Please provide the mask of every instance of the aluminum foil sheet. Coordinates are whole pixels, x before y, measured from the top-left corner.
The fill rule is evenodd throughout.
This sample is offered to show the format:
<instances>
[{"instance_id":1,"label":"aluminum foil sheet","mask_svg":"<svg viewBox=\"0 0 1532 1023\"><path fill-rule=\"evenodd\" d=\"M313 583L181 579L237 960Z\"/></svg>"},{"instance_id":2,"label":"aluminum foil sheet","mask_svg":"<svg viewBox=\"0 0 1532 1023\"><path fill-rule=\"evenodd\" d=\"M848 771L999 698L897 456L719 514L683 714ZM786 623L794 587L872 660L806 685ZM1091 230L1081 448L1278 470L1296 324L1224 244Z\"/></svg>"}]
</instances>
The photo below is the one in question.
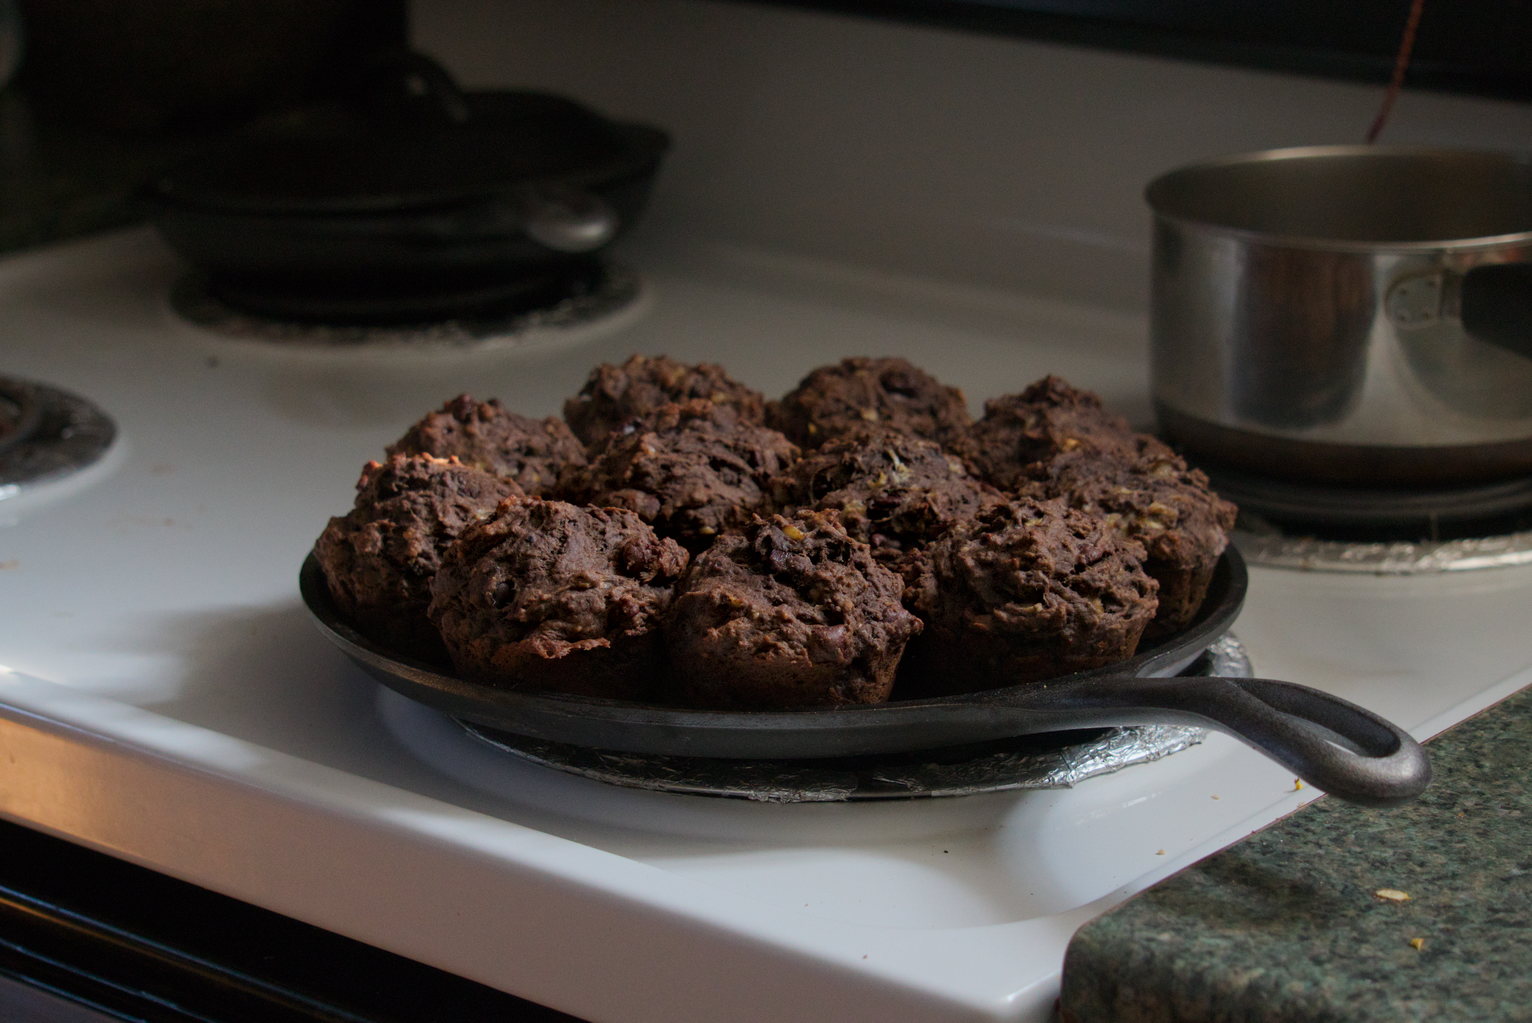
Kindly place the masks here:
<instances>
[{"instance_id":1,"label":"aluminum foil sheet","mask_svg":"<svg viewBox=\"0 0 1532 1023\"><path fill-rule=\"evenodd\" d=\"M954 796L1009 790L1069 788L1090 778L1164 758L1203 741L1206 729L1175 725L1136 726L1020 737L1003 742L896 756L817 761L735 761L622 753L544 742L464 724L469 734L512 755L546 767L621 786L658 791L739 798L768 802L816 802ZM1236 637L1226 636L1213 645L1185 674L1251 677L1250 661Z\"/></svg>"},{"instance_id":2,"label":"aluminum foil sheet","mask_svg":"<svg viewBox=\"0 0 1532 1023\"><path fill-rule=\"evenodd\" d=\"M1300 570L1395 575L1411 575L1474 570L1532 564L1532 532L1521 531L1494 536L1435 541L1402 541L1368 542L1336 541L1268 533L1237 533L1235 540L1249 564Z\"/></svg>"},{"instance_id":3,"label":"aluminum foil sheet","mask_svg":"<svg viewBox=\"0 0 1532 1023\"><path fill-rule=\"evenodd\" d=\"M285 320L237 310L211 294L204 279L194 273L181 278L171 290L170 305L181 318L226 339L323 350L454 351L517 348L574 339L586 328L601 327L638 302L645 288L638 273L620 264L606 263L591 286L546 307L499 316L465 316L420 323L399 324L336 324Z\"/></svg>"}]
</instances>

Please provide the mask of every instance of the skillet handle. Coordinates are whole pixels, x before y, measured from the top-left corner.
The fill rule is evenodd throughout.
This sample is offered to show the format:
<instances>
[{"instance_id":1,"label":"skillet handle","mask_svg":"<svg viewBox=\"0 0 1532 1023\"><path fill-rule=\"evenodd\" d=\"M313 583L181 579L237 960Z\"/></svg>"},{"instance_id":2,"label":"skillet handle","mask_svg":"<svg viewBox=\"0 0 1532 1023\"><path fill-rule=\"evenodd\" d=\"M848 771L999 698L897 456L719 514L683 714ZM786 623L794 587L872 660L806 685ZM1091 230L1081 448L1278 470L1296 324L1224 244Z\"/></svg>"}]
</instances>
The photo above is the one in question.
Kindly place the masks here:
<instances>
[{"instance_id":1,"label":"skillet handle","mask_svg":"<svg viewBox=\"0 0 1532 1023\"><path fill-rule=\"evenodd\" d=\"M570 254L592 252L608 244L616 235L621 225L615 209L598 195L575 186L546 184L519 189L516 198L526 236L551 251Z\"/></svg>"},{"instance_id":2,"label":"skillet handle","mask_svg":"<svg viewBox=\"0 0 1532 1023\"><path fill-rule=\"evenodd\" d=\"M1299 778L1338 798L1367 806L1390 806L1410 801L1425 791L1432 774L1425 750L1405 731L1359 706L1319 690L1289 682L1255 678L1118 678L1085 678L1080 684L1068 683L1038 694L1054 708L1075 710L1100 709L1123 723L1136 710L1146 711L1145 721L1175 719L1203 724L1232 735L1293 771Z\"/></svg>"}]
</instances>

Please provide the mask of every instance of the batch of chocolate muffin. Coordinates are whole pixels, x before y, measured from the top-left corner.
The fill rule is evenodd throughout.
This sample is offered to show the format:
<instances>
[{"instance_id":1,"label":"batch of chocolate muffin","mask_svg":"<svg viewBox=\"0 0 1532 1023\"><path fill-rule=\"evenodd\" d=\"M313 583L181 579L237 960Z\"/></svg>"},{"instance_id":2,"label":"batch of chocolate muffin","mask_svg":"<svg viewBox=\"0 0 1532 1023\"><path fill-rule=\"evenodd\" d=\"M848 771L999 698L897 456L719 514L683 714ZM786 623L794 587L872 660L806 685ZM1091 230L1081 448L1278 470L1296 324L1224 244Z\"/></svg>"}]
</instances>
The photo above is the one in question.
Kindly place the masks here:
<instances>
[{"instance_id":1,"label":"batch of chocolate muffin","mask_svg":"<svg viewBox=\"0 0 1532 1023\"><path fill-rule=\"evenodd\" d=\"M1211 491L1206 477L1156 438L1135 431L1091 394L1052 376L989 402L974 420L961 393L900 358L849 358L814 370L778 400L768 400L717 366L635 355L624 363L599 365L559 416L538 420L463 394L423 418L362 472L353 509L330 522L313 549L338 610L365 636L405 657L450 665L461 677L487 685L698 708L777 709L872 704L1036 681L1125 659L1145 640L1175 633L1196 615L1233 524L1236 509Z\"/></svg>"}]
</instances>

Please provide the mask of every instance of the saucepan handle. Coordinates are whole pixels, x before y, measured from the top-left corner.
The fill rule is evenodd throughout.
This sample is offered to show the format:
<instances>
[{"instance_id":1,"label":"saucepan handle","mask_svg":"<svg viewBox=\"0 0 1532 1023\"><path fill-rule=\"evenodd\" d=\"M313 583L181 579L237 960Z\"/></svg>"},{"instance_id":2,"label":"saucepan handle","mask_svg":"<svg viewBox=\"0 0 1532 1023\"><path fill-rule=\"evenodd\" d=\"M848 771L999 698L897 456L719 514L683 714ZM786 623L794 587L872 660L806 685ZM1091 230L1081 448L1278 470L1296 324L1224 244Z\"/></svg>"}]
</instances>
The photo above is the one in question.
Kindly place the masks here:
<instances>
[{"instance_id":1,"label":"saucepan handle","mask_svg":"<svg viewBox=\"0 0 1532 1023\"><path fill-rule=\"evenodd\" d=\"M1460 314L1465 330L1475 337L1525 357L1532 358L1532 263L1481 264L1464 274L1461 286Z\"/></svg>"},{"instance_id":2,"label":"saucepan handle","mask_svg":"<svg viewBox=\"0 0 1532 1023\"><path fill-rule=\"evenodd\" d=\"M1532 262L1483 263L1464 272L1443 269L1401 277L1389 286L1383 305L1394 328L1404 333L1454 323L1460 324L1462 331L1475 339L1526 358L1532 358Z\"/></svg>"},{"instance_id":3,"label":"saucepan handle","mask_svg":"<svg viewBox=\"0 0 1532 1023\"><path fill-rule=\"evenodd\" d=\"M1289 682L1255 678L1115 678L1090 678L1045 689L1038 695L1056 711L1100 710L1124 724L1142 714L1143 720L1197 722L1230 734L1290 769L1297 777L1338 798L1369 806L1391 806L1415 799L1427 786L1432 775L1426 752L1408 733L1368 710L1320 690Z\"/></svg>"}]
</instances>

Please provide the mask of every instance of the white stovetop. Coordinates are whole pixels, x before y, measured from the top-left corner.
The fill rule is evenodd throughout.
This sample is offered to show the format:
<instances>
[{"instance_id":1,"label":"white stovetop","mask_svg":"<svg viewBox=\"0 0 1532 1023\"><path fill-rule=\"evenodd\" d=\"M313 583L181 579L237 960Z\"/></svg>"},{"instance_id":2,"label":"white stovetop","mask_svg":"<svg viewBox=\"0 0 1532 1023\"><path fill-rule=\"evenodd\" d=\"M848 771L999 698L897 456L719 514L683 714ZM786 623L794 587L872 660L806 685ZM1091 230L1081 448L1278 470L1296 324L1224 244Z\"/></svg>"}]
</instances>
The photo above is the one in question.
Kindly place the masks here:
<instances>
[{"instance_id":1,"label":"white stovetop","mask_svg":"<svg viewBox=\"0 0 1532 1023\"><path fill-rule=\"evenodd\" d=\"M328 516L346 510L358 468L419 415L464 390L535 416L554 413L594 363L638 351L720 362L764 392L781 393L813 366L850 354L903 354L980 400L1053 372L1099 391L1131 417L1144 418L1143 323L1131 315L914 282L714 245L689 251L629 249L647 282L643 302L602 329L475 352L390 355L281 350L226 340L176 322L164 299L177 267L151 235L133 230L0 262L0 373L33 378L91 397L118 421L121 443L83 479L0 505L0 814L594 1020L1046 1019L1065 943L1078 925L1139 889L1314 798L1281 769L1219 735L1188 751L1060 792L1001 793L924 802L780 806L630 791L506 761L426 711L383 693L319 636L297 598L297 567ZM1523 633L1532 575L1526 567L1404 579L1255 569L1238 633L1260 674L1321 686L1372 708L1423 738L1532 681L1532 653Z\"/></svg>"}]
</instances>

